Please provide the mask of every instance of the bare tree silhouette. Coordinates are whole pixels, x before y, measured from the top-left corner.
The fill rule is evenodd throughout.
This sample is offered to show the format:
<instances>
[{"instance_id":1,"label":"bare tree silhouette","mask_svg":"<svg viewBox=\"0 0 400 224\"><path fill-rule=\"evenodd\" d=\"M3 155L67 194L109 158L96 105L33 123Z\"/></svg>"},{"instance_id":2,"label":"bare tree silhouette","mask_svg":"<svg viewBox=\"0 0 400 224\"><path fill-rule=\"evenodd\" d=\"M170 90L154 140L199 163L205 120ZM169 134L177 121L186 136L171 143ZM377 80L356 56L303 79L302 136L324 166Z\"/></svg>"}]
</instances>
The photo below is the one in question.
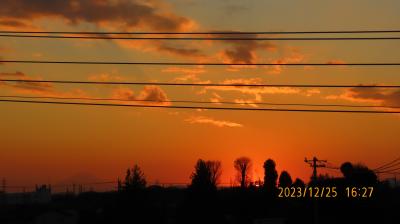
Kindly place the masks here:
<instances>
[{"instance_id":1,"label":"bare tree silhouette","mask_svg":"<svg viewBox=\"0 0 400 224\"><path fill-rule=\"evenodd\" d=\"M221 173L221 165L220 161L207 161L200 159L196 162L195 169L191 176L192 181L190 187L194 189L205 190L215 190L218 184Z\"/></svg>"},{"instance_id":2,"label":"bare tree silhouette","mask_svg":"<svg viewBox=\"0 0 400 224\"><path fill-rule=\"evenodd\" d=\"M237 158L234 162L234 167L238 173L238 179L240 183L241 188L246 188L250 182L251 170L252 164L251 160L247 157L239 157L241 158Z\"/></svg>"},{"instance_id":3,"label":"bare tree silhouette","mask_svg":"<svg viewBox=\"0 0 400 224\"><path fill-rule=\"evenodd\" d=\"M222 217L219 209L220 207L218 203L218 194L217 187L221 173L221 161L207 161L200 159L196 163L195 168L191 176L191 183L188 188L182 210L182 216L183 220L178 223L187 223L187 219L190 218L190 223L221 223L220 219Z\"/></svg>"}]
</instances>

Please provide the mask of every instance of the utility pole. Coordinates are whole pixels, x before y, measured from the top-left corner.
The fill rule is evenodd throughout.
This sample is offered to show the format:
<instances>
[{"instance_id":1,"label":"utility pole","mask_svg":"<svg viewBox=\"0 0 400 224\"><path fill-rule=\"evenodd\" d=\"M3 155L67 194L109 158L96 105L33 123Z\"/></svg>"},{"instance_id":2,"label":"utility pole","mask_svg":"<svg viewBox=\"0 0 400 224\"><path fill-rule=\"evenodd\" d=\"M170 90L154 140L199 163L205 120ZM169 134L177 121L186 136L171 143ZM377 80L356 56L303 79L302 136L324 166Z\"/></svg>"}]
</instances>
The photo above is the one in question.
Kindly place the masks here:
<instances>
[{"instance_id":1,"label":"utility pole","mask_svg":"<svg viewBox=\"0 0 400 224\"><path fill-rule=\"evenodd\" d=\"M325 162L326 164L327 160L318 160L314 155L313 159L309 160L306 157L304 161L304 162L308 163L313 169L312 179L312 183L316 183L317 179L317 168L322 167L326 167ZM318 199L314 198L314 218L313 222L314 224L318 224L318 205L317 200Z\"/></svg>"},{"instance_id":2,"label":"utility pole","mask_svg":"<svg viewBox=\"0 0 400 224\"><path fill-rule=\"evenodd\" d=\"M312 180L315 182L317 179L317 168L320 167L326 167L325 162L326 164L327 160L318 160L314 155L313 159L309 160L306 157L304 161L304 162L308 163L313 169Z\"/></svg>"}]
</instances>

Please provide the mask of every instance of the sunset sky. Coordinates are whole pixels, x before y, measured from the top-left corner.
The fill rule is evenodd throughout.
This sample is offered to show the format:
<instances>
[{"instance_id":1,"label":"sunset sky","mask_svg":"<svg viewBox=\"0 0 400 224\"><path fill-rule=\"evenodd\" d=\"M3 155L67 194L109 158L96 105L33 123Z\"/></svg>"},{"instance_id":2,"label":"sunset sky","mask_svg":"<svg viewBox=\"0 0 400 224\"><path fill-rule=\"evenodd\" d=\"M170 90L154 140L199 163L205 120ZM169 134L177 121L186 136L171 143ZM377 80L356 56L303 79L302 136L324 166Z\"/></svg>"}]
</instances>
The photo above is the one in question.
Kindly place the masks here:
<instances>
[{"instance_id":1,"label":"sunset sky","mask_svg":"<svg viewBox=\"0 0 400 224\"><path fill-rule=\"evenodd\" d=\"M390 114L294 113L284 112L188 110L160 108L123 108L56 105L23 104L0 102L0 178L6 178L9 185L31 185L37 183L51 183L111 180L124 176L126 168L136 163L142 167L149 182L187 182L197 159L220 160L224 169L221 182L228 183L236 178L233 166L234 158L246 156L253 160L253 179L263 178L263 162L270 157L276 161L278 171L286 170L293 176L308 181L312 171L303 160L314 155L337 166L346 161L361 162L374 168L399 156L400 142L400 115ZM400 0L331 0L327 1L305 0L248 1L230 0L148 0L88 0L54 1L3 0L0 9L0 30L39 31L119 31L124 32L147 31L151 32L268 31L369 30L400 29ZM400 40L352 41L200 41L40 39L0 37L0 59L7 60L137 61L241 63L339 63L400 62ZM4 63L0 65L0 79L31 79L105 81L141 81L145 82L281 84L400 84L399 67L312 67L256 66L248 67L89 65L10 64ZM212 87L70 85L54 84L28 84L0 82L0 94L5 95L134 99L257 102L337 104L400 106L400 90L376 89L262 88ZM396 36L396 34L368 34L367 36ZM306 108L281 106L276 108ZM366 36L350 34L341 36Z\"/></svg>"}]
</instances>

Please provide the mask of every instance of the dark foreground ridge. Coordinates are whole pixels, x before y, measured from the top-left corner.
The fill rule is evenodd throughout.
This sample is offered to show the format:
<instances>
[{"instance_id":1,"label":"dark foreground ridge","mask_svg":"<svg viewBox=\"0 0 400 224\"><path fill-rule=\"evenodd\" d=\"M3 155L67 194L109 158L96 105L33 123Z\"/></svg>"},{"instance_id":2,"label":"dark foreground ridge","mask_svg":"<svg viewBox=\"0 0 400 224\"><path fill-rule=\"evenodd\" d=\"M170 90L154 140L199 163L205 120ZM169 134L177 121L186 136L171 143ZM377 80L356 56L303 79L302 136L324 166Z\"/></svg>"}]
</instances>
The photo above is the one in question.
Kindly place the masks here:
<instances>
[{"instance_id":1,"label":"dark foreground ridge","mask_svg":"<svg viewBox=\"0 0 400 224\"><path fill-rule=\"evenodd\" d=\"M251 182L249 176L252 163L248 157L241 157L234 161L234 166L237 171L237 180L238 186L224 187L218 187L219 178L221 174L221 163L217 161L198 160L191 176L191 184L185 187L164 187L160 185L152 185L148 186L143 171L136 165L127 170L125 180L118 182L118 191L102 192L88 192L77 194L71 192L67 194L51 194L51 200L44 203L37 199L26 200L25 203L7 203L7 198L11 195L4 192L0 194L0 223L178 223L216 223L220 224L247 223L251 224L278 223L399 223L400 217L398 210L400 206L400 188L387 182L379 181L374 171L362 165L354 165L350 163L343 163L339 169L343 177L315 176L306 184L298 178L293 182L289 172L283 171L278 175L275 162L269 158L264 164L265 179ZM37 192L50 192L49 186L42 186L36 188Z\"/></svg>"}]
</instances>

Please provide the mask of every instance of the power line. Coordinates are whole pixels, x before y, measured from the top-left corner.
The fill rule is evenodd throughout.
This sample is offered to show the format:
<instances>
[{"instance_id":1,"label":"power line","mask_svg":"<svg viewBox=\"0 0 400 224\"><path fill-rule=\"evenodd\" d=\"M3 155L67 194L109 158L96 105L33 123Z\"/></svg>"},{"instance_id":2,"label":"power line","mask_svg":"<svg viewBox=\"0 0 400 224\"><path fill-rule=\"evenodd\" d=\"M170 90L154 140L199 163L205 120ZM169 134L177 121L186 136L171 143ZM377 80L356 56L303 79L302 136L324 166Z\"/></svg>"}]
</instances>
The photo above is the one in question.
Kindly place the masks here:
<instances>
[{"instance_id":1,"label":"power line","mask_svg":"<svg viewBox=\"0 0 400 224\"><path fill-rule=\"evenodd\" d=\"M316 158L315 156L311 159L304 158L304 162L308 164L313 168L313 172L312 179L314 182L317 181L317 168L322 167L326 167L326 164L327 160L320 160Z\"/></svg>"},{"instance_id":2,"label":"power line","mask_svg":"<svg viewBox=\"0 0 400 224\"><path fill-rule=\"evenodd\" d=\"M400 172L378 172L376 173L383 174L387 174L390 175L388 174L393 175L400 175Z\"/></svg>"},{"instance_id":3,"label":"power line","mask_svg":"<svg viewBox=\"0 0 400 224\"><path fill-rule=\"evenodd\" d=\"M296 106L319 107L338 107L361 108L400 108L400 107L379 106L367 105L360 105L338 104L316 104L294 103L282 103L260 102L243 102L221 101L216 102L212 101L205 101L183 100L156 100L134 99L126 99L104 98L100 98L78 97L61 97L39 96L27 96L5 95L0 95L0 98L10 98L33 99L47 99L78 100L82 100L105 101L118 101L135 102L170 103L182 103L205 104L221 104L244 105L258 105L281 106Z\"/></svg>"},{"instance_id":4,"label":"power line","mask_svg":"<svg viewBox=\"0 0 400 224\"><path fill-rule=\"evenodd\" d=\"M157 65L164 66L168 66L172 65L177 66L197 66L201 65L206 66L400 66L400 62L376 63L205 63L183 62L132 62L124 61L126 62L118 61L64 61L56 61L34 60L0 60L0 63L8 63L31 64L68 64L91 65L151 65L155 66Z\"/></svg>"},{"instance_id":5,"label":"power line","mask_svg":"<svg viewBox=\"0 0 400 224\"><path fill-rule=\"evenodd\" d=\"M114 39L121 40L180 40L184 41L203 40L233 41L295 41L329 41L352 40L400 40L400 37L294 37L290 38L272 37L250 37L246 38L240 37L126 37L104 36L65 36L43 35L26 35L4 34L0 34L0 37L25 38L37 38L60 39L101 39L110 40Z\"/></svg>"},{"instance_id":6,"label":"power line","mask_svg":"<svg viewBox=\"0 0 400 224\"><path fill-rule=\"evenodd\" d=\"M379 171L384 171L390 168L392 168L400 165L400 161L391 165L385 166L385 167L378 170Z\"/></svg>"},{"instance_id":7,"label":"power line","mask_svg":"<svg viewBox=\"0 0 400 224\"><path fill-rule=\"evenodd\" d=\"M312 112L345 113L354 113L377 114L391 114L400 113L400 111L383 111L361 110L325 110L289 109L262 108L248 108L226 107L216 107L194 106L174 106L170 105L166 106L158 105L143 105L135 104L137 105L129 104L116 104L94 103L72 102L48 101L40 101L16 100L0 99L0 102L26 103L39 104L50 104L71 105L75 105L98 106L124 107L150 108L161 108L184 109L193 109L216 110L222 110L245 111L274 111L279 112L277 111L284 112Z\"/></svg>"},{"instance_id":8,"label":"power line","mask_svg":"<svg viewBox=\"0 0 400 224\"><path fill-rule=\"evenodd\" d=\"M335 170L340 170L340 167L332 163L327 161L326 164L326 166L322 168L325 168Z\"/></svg>"},{"instance_id":9,"label":"power line","mask_svg":"<svg viewBox=\"0 0 400 224\"><path fill-rule=\"evenodd\" d=\"M38 80L16 79L0 79L0 81L18 82L37 83L50 83L73 84L84 84L107 85L148 85L171 86L191 86L214 87L286 87L309 88L400 88L400 85L333 85L311 84L242 84L238 83L238 84L233 83L229 84L219 83L179 83L157 82L121 82L99 81L82 81L60 80Z\"/></svg>"},{"instance_id":10,"label":"power line","mask_svg":"<svg viewBox=\"0 0 400 224\"><path fill-rule=\"evenodd\" d=\"M334 171L338 173L340 173L339 168L335 167L324 167L322 168L328 169Z\"/></svg>"},{"instance_id":11,"label":"power line","mask_svg":"<svg viewBox=\"0 0 400 224\"><path fill-rule=\"evenodd\" d=\"M397 168L383 171L374 171L378 173L383 172L392 172L400 170L400 167Z\"/></svg>"},{"instance_id":12,"label":"power line","mask_svg":"<svg viewBox=\"0 0 400 224\"><path fill-rule=\"evenodd\" d=\"M267 34L354 34L377 33L400 33L400 30L395 29L391 30L389 29L387 30L339 30L305 31L220 31L198 32L101 32L79 31L10 31L2 30L0 33L6 33L29 34L104 34L127 35L193 35L217 35L226 34L239 35L260 34L258 35Z\"/></svg>"},{"instance_id":13,"label":"power line","mask_svg":"<svg viewBox=\"0 0 400 224\"><path fill-rule=\"evenodd\" d=\"M378 170L383 169L387 166L391 165L391 164L395 163L400 160L400 157L399 157L394 160L390 162L380 166L374 169L374 171Z\"/></svg>"}]
</instances>

